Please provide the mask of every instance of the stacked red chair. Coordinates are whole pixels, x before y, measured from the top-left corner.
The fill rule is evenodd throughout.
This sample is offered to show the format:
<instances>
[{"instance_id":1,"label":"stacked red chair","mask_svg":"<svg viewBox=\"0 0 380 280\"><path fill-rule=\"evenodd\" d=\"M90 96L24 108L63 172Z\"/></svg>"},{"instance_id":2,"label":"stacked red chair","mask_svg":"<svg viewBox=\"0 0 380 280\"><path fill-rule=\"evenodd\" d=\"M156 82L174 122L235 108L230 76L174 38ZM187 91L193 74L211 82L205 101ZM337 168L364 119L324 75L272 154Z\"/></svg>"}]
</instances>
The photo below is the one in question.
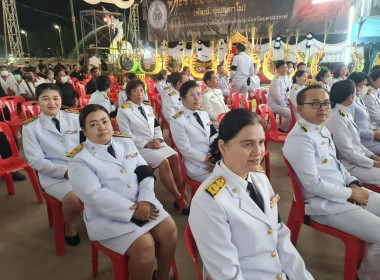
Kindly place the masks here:
<instances>
[{"instance_id":1,"label":"stacked red chair","mask_svg":"<svg viewBox=\"0 0 380 280\"><path fill-rule=\"evenodd\" d=\"M17 129L22 126L24 121L25 121L25 118L21 118L19 112L18 108L18 104L21 104L20 105L25 102L25 99L19 96L6 96L1 98L0 99L0 109L4 122L9 125L13 134L17 137ZM10 120L6 120L5 118L3 106L7 107L10 113Z\"/></svg>"}]
</instances>

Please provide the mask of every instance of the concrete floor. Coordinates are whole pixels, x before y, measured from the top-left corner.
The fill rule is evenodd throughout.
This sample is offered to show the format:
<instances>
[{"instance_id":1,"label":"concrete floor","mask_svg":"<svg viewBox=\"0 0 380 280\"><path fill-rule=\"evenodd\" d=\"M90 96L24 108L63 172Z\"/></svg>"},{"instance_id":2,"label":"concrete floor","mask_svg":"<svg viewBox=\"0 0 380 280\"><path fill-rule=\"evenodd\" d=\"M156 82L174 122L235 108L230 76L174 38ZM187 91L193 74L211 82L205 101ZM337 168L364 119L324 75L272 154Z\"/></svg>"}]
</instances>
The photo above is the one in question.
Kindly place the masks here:
<instances>
[{"instance_id":1,"label":"concrete floor","mask_svg":"<svg viewBox=\"0 0 380 280\"><path fill-rule=\"evenodd\" d=\"M53 229L48 227L46 204L38 204L29 179L22 182L15 182L15 195L8 195L5 186L4 180L0 179L0 280L22 280L47 279L64 280L68 279L75 280L87 280L92 279L91 268L91 248L83 221L78 219L77 224L81 239L80 245L76 247L65 246L66 252L64 256L56 257L55 252ZM302 226L297 247L306 264L307 269L311 272L315 279L324 280L334 280L343 279L344 259L344 244L337 239L320 233L306 226ZM176 254L176 262L181 280L193 280L197 279L194 266L188 254L184 240L184 230L187 223L187 217L178 215L173 208L173 201L169 194L158 179L156 183L156 194L168 212L173 216L178 228L178 242ZM280 196L279 209L282 220L286 223L292 200L292 188L282 156L281 149L282 145L276 144L269 144L271 163L272 185L274 189ZM108 258L100 252L98 280L113 279L111 264Z\"/></svg>"}]
</instances>

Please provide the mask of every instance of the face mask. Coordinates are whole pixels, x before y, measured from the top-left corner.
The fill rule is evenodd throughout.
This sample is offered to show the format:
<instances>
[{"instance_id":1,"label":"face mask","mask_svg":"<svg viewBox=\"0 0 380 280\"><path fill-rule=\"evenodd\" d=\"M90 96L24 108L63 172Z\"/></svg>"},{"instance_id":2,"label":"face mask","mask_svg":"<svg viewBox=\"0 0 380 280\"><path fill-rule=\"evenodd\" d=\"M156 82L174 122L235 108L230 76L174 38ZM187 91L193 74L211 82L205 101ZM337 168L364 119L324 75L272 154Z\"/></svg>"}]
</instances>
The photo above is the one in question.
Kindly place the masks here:
<instances>
[{"instance_id":1,"label":"face mask","mask_svg":"<svg viewBox=\"0 0 380 280\"><path fill-rule=\"evenodd\" d=\"M331 76L324 79L324 80L326 84L330 84L332 81L332 77Z\"/></svg>"},{"instance_id":2,"label":"face mask","mask_svg":"<svg viewBox=\"0 0 380 280\"><path fill-rule=\"evenodd\" d=\"M0 70L1 76L6 77L10 74L9 73L8 71L1 71Z\"/></svg>"},{"instance_id":3,"label":"face mask","mask_svg":"<svg viewBox=\"0 0 380 280\"><path fill-rule=\"evenodd\" d=\"M21 80L21 76L17 74L18 75L14 75L14 77L16 81L20 81Z\"/></svg>"},{"instance_id":4,"label":"face mask","mask_svg":"<svg viewBox=\"0 0 380 280\"><path fill-rule=\"evenodd\" d=\"M63 76L62 78L61 76L61 81L62 83L66 83L68 81L68 77L67 76Z\"/></svg>"},{"instance_id":5,"label":"face mask","mask_svg":"<svg viewBox=\"0 0 380 280\"><path fill-rule=\"evenodd\" d=\"M289 68L288 71L289 73L293 73L294 72L294 68Z\"/></svg>"},{"instance_id":6,"label":"face mask","mask_svg":"<svg viewBox=\"0 0 380 280\"><path fill-rule=\"evenodd\" d=\"M364 95L367 91L367 87L366 86L361 88L357 91L357 95L359 96Z\"/></svg>"},{"instance_id":7,"label":"face mask","mask_svg":"<svg viewBox=\"0 0 380 280\"><path fill-rule=\"evenodd\" d=\"M48 78L54 78L54 74L48 74Z\"/></svg>"},{"instance_id":8,"label":"face mask","mask_svg":"<svg viewBox=\"0 0 380 280\"><path fill-rule=\"evenodd\" d=\"M22 77L24 80L31 81L33 80L33 77L31 76L27 76L25 75Z\"/></svg>"}]
</instances>

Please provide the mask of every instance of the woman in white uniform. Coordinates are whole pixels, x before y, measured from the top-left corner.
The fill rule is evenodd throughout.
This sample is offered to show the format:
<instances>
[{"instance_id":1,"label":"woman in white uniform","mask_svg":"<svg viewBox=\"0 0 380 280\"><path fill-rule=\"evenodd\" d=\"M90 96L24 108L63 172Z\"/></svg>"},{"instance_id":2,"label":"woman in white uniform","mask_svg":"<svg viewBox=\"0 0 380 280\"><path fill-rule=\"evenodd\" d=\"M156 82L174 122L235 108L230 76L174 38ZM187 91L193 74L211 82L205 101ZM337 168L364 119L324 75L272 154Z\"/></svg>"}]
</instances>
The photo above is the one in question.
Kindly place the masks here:
<instances>
[{"instance_id":1,"label":"woman in white uniform","mask_svg":"<svg viewBox=\"0 0 380 280\"><path fill-rule=\"evenodd\" d=\"M169 191L175 199L174 207L178 208L181 196L180 192L182 184L182 177L179 162L178 154L170 147L165 143L162 134L161 128L154 114L153 109L148 102L143 102L145 93L144 88L145 84L139 79L131 80L127 85L126 92L129 100L120 108L117 116L117 120L121 133L131 136L140 154L149 165L154 168L159 168L159 172L160 178L163 184ZM189 205L185 199L184 204L184 213L188 213Z\"/></svg>"},{"instance_id":2,"label":"woman in white uniform","mask_svg":"<svg viewBox=\"0 0 380 280\"><path fill-rule=\"evenodd\" d=\"M333 135L334 142L337 150L337 156L347 170L354 176L364 183L373 184L380 186L380 158L364 146L361 142L360 132L354 120L349 107L354 102L355 96L355 85L353 81L349 80L341 81L334 84L330 92L330 100L332 104L332 108L331 113L326 122L326 126Z\"/></svg>"},{"instance_id":3,"label":"woman in white uniform","mask_svg":"<svg viewBox=\"0 0 380 280\"><path fill-rule=\"evenodd\" d=\"M370 84L367 91L362 97L363 100L368 110L370 117L371 122L375 127L380 128L380 75L380 71L378 70L370 73Z\"/></svg>"},{"instance_id":4,"label":"woman in white uniform","mask_svg":"<svg viewBox=\"0 0 380 280\"><path fill-rule=\"evenodd\" d=\"M344 80L347 78L348 73L348 69L347 65L346 65L342 63L338 63L332 73L333 74L333 78L330 84L329 83L330 88L331 88L333 84L339 81Z\"/></svg>"},{"instance_id":5,"label":"woman in white uniform","mask_svg":"<svg viewBox=\"0 0 380 280\"><path fill-rule=\"evenodd\" d=\"M91 104L82 109L79 117L80 125L87 138L85 142L78 146L67 156L71 158L69 164L69 177L71 182L75 182L75 190L84 205L84 218L90 240L97 240L104 246L120 254L128 255L128 271L131 279L151 280L155 257L157 256L158 269L153 274L153 279L162 279L169 280L169 273L175 250L177 233L175 223L156 198L154 192L154 175L138 151L132 140L126 135L113 135L113 130L108 112L104 107L96 104Z\"/></svg>"},{"instance_id":6,"label":"woman in white uniform","mask_svg":"<svg viewBox=\"0 0 380 280\"><path fill-rule=\"evenodd\" d=\"M371 123L369 113L362 98L365 94L366 96L367 89L366 85L368 80L368 76L361 72L354 72L349 75L347 79L351 80L355 83L356 89L356 97L353 104L349 106L350 112L353 116L355 122L360 132L361 142L364 146L377 155L380 154L380 131L375 128Z\"/></svg>"},{"instance_id":7,"label":"woman in white uniform","mask_svg":"<svg viewBox=\"0 0 380 280\"><path fill-rule=\"evenodd\" d=\"M194 79L191 74L191 70L189 66L184 66L183 69L182 73L186 75L188 78L188 80L194 80Z\"/></svg>"},{"instance_id":8,"label":"woman in white uniform","mask_svg":"<svg viewBox=\"0 0 380 280\"><path fill-rule=\"evenodd\" d=\"M321 70L320 70L315 78L322 87L328 92L330 92L330 86L329 86L332 82L331 72L327 69L323 69Z\"/></svg>"},{"instance_id":9,"label":"woman in white uniform","mask_svg":"<svg viewBox=\"0 0 380 280\"><path fill-rule=\"evenodd\" d=\"M171 132L175 143L180 153L182 154L187 175L193 180L202 183L210 174L213 168L212 164L209 160L210 156L208 153L209 146L217 135L217 132L210 119L207 112L201 109L202 97L202 93L196 81L187 81L181 85L179 92L180 92L180 97L184 105L181 111L175 114L170 122Z\"/></svg>"},{"instance_id":10,"label":"woman in white uniform","mask_svg":"<svg viewBox=\"0 0 380 280\"><path fill-rule=\"evenodd\" d=\"M189 223L204 265L203 274L205 279L221 280L226 279L242 280L247 279L270 279L309 280L313 279L312 275L306 270L304 262L290 240L290 231L281 221L278 210L279 195L274 193L269 181L260 165L265 152L265 128L263 122L257 114L244 109L235 109L226 114L220 125L219 136L209 148L212 156L217 162L214 170L211 175L200 187L193 198Z\"/></svg>"},{"instance_id":11,"label":"woman in white uniform","mask_svg":"<svg viewBox=\"0 0 380 280\"><path fill-rule=\"evenodd\" d=\"M44 83L37 86L36 91L36 99L41 110L41 114L26 121L23 126L23 144L25 155L31 167L38 172L40 184L46 193L51 196L62 202L62 208L65 224L65 239L67 244L73 246L79 244L80 238L77 232L74 222L75 218L81 213L81 207L71 184L68 179L68 159L65 155L78 145L84 139L83 134L81 139L81 131L78 118L78 111L68 110L60 111L62 101L59 87L50 83Z\"/></svg>"},{"instance_id":12,"label":"woman in white uniform","mask_svg":"<svg viewBox=\"0 0 380 280\"><path fill-rule=\"evenodd\" d=\"M299 114L296 108L297 108L297 103L296 101L298 92L305 88L306 82L308 79L308 75L307 71L302 70L298 70L294 75L292 79L293 80L293 84L290 91L289 96L290 103L289 106L292 106L293 111L295 115L296 120L300 119L299 118Z\"/></svg>"},{"instance_id":13,"label":"woman in white uniform","mask_svg":"<svg viewBox=\"0 0 380 280\"><path fill-rule=\"evenodd\" d=\"M158 81L156 85L158 93L162 96L160 97L164 96L165 92L170 88L169 84L167 82L168 75L166 70L162 70L158 73L157 78Z\"/></svg>"}]
</instances>

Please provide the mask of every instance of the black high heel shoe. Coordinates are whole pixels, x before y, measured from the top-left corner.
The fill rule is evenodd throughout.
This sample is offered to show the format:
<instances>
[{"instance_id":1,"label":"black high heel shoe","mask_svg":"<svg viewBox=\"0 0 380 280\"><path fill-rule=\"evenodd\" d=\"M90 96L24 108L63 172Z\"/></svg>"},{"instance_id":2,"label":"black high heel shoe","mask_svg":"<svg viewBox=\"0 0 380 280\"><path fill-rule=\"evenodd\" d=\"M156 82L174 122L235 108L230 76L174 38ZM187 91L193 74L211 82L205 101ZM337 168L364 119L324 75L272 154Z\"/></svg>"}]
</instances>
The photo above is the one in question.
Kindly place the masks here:
<instances>
[{"instance_id":1,"label":"black high heel shoe","mask_svg":"<svg viewBox=\"0 0 380 280\"><path fill-rule=\"evenodd\" d=\"M190 211L190 207L186 209L182 209L182 215L189 215ZM176 202L174 202L174 208L177 210L179 210L179 204Z\"/></svg>"}]
</instances>

